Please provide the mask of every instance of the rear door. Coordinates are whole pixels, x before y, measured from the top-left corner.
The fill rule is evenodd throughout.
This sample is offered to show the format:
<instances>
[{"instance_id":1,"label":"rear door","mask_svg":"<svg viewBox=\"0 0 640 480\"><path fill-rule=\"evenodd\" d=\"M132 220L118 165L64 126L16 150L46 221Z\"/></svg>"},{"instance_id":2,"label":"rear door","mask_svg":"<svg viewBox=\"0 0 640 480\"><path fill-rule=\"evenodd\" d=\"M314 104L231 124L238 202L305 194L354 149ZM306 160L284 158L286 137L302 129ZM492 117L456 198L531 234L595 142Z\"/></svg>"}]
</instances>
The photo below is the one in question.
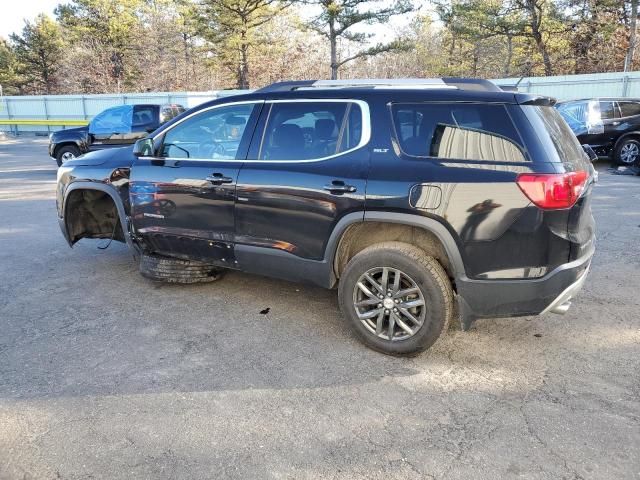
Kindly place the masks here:
<instances>
[{"instance_id":1,"label":"rear door","mask_svg":"<svg viewBox=\"0 0 640 480\"><path fill-rule=\"evenodd\" d=\"M287 252L303 260L322 260L328 240L336 223L344 216L353 212L363 212L369 159L370 122L368 104L358 100L296 100L266 102L247 160L240 171L237 190L236 223L237 242L250 247L249 251L262 258L271 251ZM272 275L292 278L296 272L281 272L285 267L284 263L273 264ZM250 253L244 256L246 265L240 265L245 270L251 270ZM300 268L298 274L304 278L305 274Z\"/></svg>"},{"instance_id":2,"label":"rear door","mask_svg":"<svg viewBox=\"0 0 640 480\"><path fill-rule=\"evenodd\" d=\"M139 158L132 169L130 196L134 229L156 253L225 263L230 261L228 249L232 248L235 233L234 216L237 176L248 148L262 104L254 101L218 105L196 112L173 125L158 140L158 145L154 156Z\"/></svg>"},{"instance_id":3,"label":"rear door","mask_svg":"<svg viewBox=\"0 0 640 480\"><path fill-rule=\"evenodd\" d=\"M612 145L615 141L618 135L618 130L621 123L621 119L619 107L617 101L601 100L600 105L601 116L604 130L601 138L594 138L593 142L597 145Z\"/></svg>"}]
</instances>

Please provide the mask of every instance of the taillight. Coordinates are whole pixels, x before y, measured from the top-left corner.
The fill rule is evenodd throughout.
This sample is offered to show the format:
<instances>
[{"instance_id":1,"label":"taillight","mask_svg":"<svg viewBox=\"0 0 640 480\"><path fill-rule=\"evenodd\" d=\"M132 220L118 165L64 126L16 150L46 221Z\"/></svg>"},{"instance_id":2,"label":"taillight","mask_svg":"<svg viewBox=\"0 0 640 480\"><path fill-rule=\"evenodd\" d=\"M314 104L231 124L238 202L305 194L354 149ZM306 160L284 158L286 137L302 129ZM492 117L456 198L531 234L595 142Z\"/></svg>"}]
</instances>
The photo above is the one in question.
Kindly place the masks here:
<instances>
[{"instance_id":1,"label":"taillight","mask_svg":"<svg viewBox=\"0 0 640 480\"><path fill-rule=\"evenodd\" d=\"M543 209L564 209L572 207L581 195L588 179L588 172L584 171L578 171L561 174L520 174L517 178L518 185L525 195L537 206Z\"/></svg>"}]
</instances>

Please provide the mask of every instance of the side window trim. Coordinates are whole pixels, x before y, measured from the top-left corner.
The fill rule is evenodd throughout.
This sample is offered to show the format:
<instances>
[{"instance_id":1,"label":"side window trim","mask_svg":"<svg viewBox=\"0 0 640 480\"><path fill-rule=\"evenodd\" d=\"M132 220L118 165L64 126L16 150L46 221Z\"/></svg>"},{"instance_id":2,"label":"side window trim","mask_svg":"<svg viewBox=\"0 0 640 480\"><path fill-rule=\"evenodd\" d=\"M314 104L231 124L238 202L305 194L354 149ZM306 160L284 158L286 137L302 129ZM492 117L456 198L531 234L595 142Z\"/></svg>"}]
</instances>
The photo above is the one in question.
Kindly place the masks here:
<instances>
[{"instance_id":1,"label":"side window trim","mask_svg":"<svg viewBox=\"0 0 640 480\"><path fill-rule=\"evenodd\" d=\"M214 105L195 112L182 118L178 121L163 129L158 133L152 137L154 144L154 157L140 157L140 159L153 160L174 160L204 162L235 162L242 163L246 160L237 158L239 153L243 150L245 158L248 152L249 145L255 133L258 119L264 104L264 100L232 102ZM236 154L236 159L232 159L184 158L160 157L159 154L161 152L166 134L185 121L191 118L212 110L238 105L248 105L253 103L257 106L252 113L250 119L254 119L248 125L244 133ZM248 135L248 130L251 130L251 135ZM248 140L244 139L248 136Z\"/></svg>"},{"instance_id":2,"label":"side window trim","mask_svg":"<svg viewBox=\"0 0 640 480\"><path fill-rule=\"evenodd\" d=\"M153 138L155 147L155 155L160 151L166 133L186 120L203 112L234 105L249 104L260 104L255 120L252 126L253 130L250 143L246 150L246 158L233 160L192 158L188 161L197 161L235 163L310 163L323 161L347 154L367 146L371 139L371 117L369 105L366 101L358 99L325 99L302 98L294 99L253 100L227 103L215 105L195 112L183 118L158 132ZM260 147L266 130L267 123L262 121L266 112L270 114L271 104L282 103L297 103L295 102L318 103L342 103L357 104L360 108L362 120L362 131L360 141L356 146L343 152L318 159L300 160L260 160L256 158L249 158L249 154L255 150L254 146L257 138L260 138ZM154 157L140 157L140 159L152 160L162 158L155 156ZM163 161L172 159L167 157L162 157ZM186 160L182 158L177 160Z\"/></svg>"},{"instance_id":3,"label":"side window trim","mask_svg":"<svg viewBox=\"0 0 640 480\"><path fill-rule=\"evenodd\" d=\"M371 118L369 106L366 101L358 99L348 99L336 98L328 99L306 98L301 98L297 99L281 99L265 100L266 109L263 109L263 113L254 134L254 139L260 138L257 150L255 140L248 151L256 158L247 157L244 163L311 163L324 161L348 154L364 147L369 144L371 137ZM267 131L268 121L271 114L271 105L280 103L347 103L349 106L355 104L359 106L362 120L362 131L360 142L354 147L338 153L319 158L299 160L281 160L259 159L262 149L265 136ZM346 113L342 123L349 120ZM261 130L258 135L257 129Z\"/></svg>"}]
</instances>

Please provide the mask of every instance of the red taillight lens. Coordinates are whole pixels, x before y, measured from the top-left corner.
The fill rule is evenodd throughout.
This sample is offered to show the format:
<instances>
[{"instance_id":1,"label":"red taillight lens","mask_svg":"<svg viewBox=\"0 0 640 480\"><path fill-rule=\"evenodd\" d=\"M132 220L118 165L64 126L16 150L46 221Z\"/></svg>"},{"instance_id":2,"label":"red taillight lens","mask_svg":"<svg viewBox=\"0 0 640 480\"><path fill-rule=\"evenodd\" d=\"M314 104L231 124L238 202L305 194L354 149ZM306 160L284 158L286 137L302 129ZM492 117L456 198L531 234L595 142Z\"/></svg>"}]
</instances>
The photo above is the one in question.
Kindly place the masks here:
<instances>
[{"instance_id":1,"label":"red taillight lens","mask_svg":"<svg viewBox=\"0 0 640 480\"><path fill-rule=\"evenodd\" d=\"M537 206L544 209L563 209L572 207L580 196L586 184L588 177L588 173L584 171L579 171L560 174L520 174L517 179L518 185L525 195Z\"/></svg>"}]
</instances>

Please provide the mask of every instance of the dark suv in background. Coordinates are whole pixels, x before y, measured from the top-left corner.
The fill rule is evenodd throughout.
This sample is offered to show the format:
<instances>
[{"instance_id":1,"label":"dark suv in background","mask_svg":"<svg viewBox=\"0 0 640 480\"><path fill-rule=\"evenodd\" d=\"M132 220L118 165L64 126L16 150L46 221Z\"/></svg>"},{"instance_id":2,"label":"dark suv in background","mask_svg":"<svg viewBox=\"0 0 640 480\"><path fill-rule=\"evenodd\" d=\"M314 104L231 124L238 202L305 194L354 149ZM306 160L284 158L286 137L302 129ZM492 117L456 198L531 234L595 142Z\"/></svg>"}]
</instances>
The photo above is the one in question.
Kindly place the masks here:
<instances>
[{"instance_id":1,"label":"dark suv in background","mask_svg":"<svg viewBox=\"0 0 640 480\"><path fill-rule=\"evenodd\" d=\"M618 164L626 166L640 165L640 100L628 98L596 98L569 101L557 103L556 107L577 137L581 143L589 145L599 157L610 158Z\"/></svg>"},{"instance_id":2,"label":"dark suv in background","mask_svg":"<svg viewBox=\"0 0 640 480\"><path fill-rule=\"evenodd\" d=\"M87 126L56 131L50 135L49 155L56 160L58 166L89 151L123 146L133 144L137 140L145 136L176 116L185 111L183 105L173 104L167 104L161 105L147 104L132 105L128 104L111 107L96 115Z\"/></svg>"},{"instance_id":3,"label":"dark suv in background","mask_svg":"<svg viewBox=\"0 0 640 480\"><path fill-rule=\"evenodd\" d=\"M61 230L71 246L81 238L112 238L128 244L140 259L140 273L154 280L187 283L216 280L228 268L338 289L339 306L352 331L369 347L388 354L414 354L431 347L456 312L464 329L480 317L510 317L565 312L584 282L594 250L594 223L590 206L594 170L577 140L548 97L503 91L488 81L465 79L373 80L283 82L248 94L208 102L180 115L128 149L94 152L66 163L58 170L57 209Z\"/></svg>"}]
</instances>

